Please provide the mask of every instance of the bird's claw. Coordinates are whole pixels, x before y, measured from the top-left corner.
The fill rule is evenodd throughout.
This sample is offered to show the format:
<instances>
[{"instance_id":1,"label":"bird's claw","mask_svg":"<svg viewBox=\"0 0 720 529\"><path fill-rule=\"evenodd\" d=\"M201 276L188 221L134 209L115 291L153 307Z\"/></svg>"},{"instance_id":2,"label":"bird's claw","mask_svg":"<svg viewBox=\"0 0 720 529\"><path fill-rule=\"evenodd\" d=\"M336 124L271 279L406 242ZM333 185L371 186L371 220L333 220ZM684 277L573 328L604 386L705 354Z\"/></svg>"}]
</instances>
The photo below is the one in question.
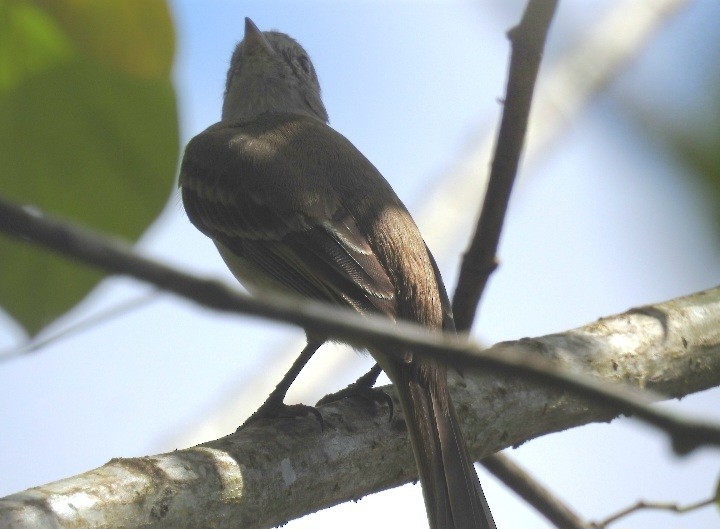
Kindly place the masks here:
<instances>
[{"instance_id":1,"label":"bird's claw","mask_svg":"<svg viewBox=\"0 0 720 529\"><path fill-rule=\"evenodd\" d=\"M320 425L322 431L324 428L324 421L322 416L316 407L303 404L296 404L288 405L281 401L277 402L269 399L258 408L238 429L239 431L248 425L263 419L282 419L299 418L304 417L310 414L314 416Z\"/></svg>"},{"instance_id":2,"label":"bird's claw","mask_svg":"<svg viewBox=\"0 0 720 529\"><path fill-rule=\"evenodd\" d=\"M359 398L373 403L386 404L389 409L389 421L392 421L394 412L394 404L392 398L386 392L379 388L369 387L363 384L356 382L337 392L325 396L316 403L316 406L337 402L343 399L350 398Z\"/></svg>"}]
</instances>

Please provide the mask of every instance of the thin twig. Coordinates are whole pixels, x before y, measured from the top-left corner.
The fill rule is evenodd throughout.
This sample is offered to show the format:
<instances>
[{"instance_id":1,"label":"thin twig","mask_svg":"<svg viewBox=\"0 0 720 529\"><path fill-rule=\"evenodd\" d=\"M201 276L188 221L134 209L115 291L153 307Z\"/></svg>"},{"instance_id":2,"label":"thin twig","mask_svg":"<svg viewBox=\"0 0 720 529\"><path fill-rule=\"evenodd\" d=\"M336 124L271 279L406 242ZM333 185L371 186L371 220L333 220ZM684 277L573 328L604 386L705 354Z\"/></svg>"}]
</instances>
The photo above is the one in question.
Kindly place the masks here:
<instances>
[{"instance_id":1,"label":"thin twig","mask_svg":"<svg viewBox=\"0 0 720 529\"><path fill-rule=\"evenodd\" d=\"M597 529L603 529L615 522L633 513L643 510L663 510L673 512L680 514L690 512L713 504L717 499L712 497L705 500L700 501L683 506L669 502L650 502L642 500L633 505L623 509L599 522L592 522L589 527Z\"/></svg>"},{"instance_id":2,"label":"thin twig","mask_svg":"<svg viewBox=\"0 0 720 529\"><path fill-rule=\"evenodd\" d=\"M379 316L361 316L349 309L341 310L324 304L286 296L270 295L252 297L239 293L218 281L202 279L136 254L129 246L69 223L50 219L38 213L34 208L32 213L0 197L0 230L14 236L54 250L63 255L110 272L131 276L220 311L245 314L298 325L308 330L361 347L376 346L392 351L410 347L419 354L444 357L449 364L468 369L492 369L521 376L567 389L592 401L634 416L670 434L677 453L687 453L703 445L720 445L720 424L684 417L676 413L651 406L660 396L650 391L643 391L627 386L615 386L581 373L564 371L540 355L531 356L500 345L486 350L462 337L434 332L420 326L402 321L394 324ZM704 295L716 295L713 290Z\"/></svg>"},{"instance_id":3,"label":"thin twig","mask_svg":"<svg viewBox=\"0 0 720 529\"><path fill-rule=\"evenodd\" d=\"M553 524L560 529L580 529L589 527L588 523L560 500L551 492L511 459L501 453L497 453L484 459L480 463L528 503L534 507Z\"/></svg>"},{"instance_id":4,"label":"thin twig","mask_svg":"<svg viewBox=\"0 0 720 529\"><path fill-rule=\"evenodd\" d=\"M490 276L497 266L496 253L509 200L518 167L527 127L533 92L548 30L558 0L530 0L520 23L507 33L513 47L504 108L484 204L470 246L463 257L459 279L453 302L456 326L460 332L469 329L477 311L478 302Z\"/></svg>"},{"instance_id":5,"label":"thin twig","mask_svg":"<svg viewBox=\"0 0 720 529\"><path fill-rule=\"evenodd\" d=\"M509 199L517 171L525 137L532 99L545 41L557 4L557 0L530 0L519 24L508 33L512 46L512 50L503 115L487 191L478 223L470 246L463 259L458 284L453 297L453 309L458 332L470 331L479 302L489 277L496 265L496 253ZM480 463L558 527L565 529L585 527L585 522L547 489L508 457L497 454L484 459Z\"/></svg>"},{"instance_id":6,"label":"thin twig","mask_svg":"<svg viewBox=\"0 0 720 529\"><path fill-rule=\"evenodd\" d=\"M14 358L35 352L57 341L88 330L115 318L127 314L159 298L160 290L153 289L152 291L122 302L100 311L82 320L68 326L46 337L34 338L17 347L0 351L0 364Z\"/></svg>"}]
</instances>

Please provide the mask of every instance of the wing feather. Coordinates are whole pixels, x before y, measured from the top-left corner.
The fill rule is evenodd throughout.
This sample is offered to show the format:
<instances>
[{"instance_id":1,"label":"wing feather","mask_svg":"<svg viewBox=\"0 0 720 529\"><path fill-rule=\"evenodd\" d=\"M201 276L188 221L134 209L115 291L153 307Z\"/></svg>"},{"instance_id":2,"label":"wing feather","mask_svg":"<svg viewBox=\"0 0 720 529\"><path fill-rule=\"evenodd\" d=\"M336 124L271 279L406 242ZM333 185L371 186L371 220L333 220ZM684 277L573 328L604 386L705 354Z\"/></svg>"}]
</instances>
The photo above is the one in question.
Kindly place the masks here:
<instances>
[{"instance_id":1,"label":"wing feather","mask_svg":"<svg viewBox=\"0 0 720 529\"><path fill-rule=\"evenodd\" d=\"M252 288L253 283L276 286L302 296L351 306L362 312L380 312L396 318L395 288L386 270L372 249L356 220L337 198L331 188L312 189L313 182L323 182L328 178L317 178L312 174L303 174L303 167L293 167L291 175L279 173L284 165L275 158L294 158L288 146L274 157L268 156L269 148L246 128L241 125L211 128L197 136L188 144L181 168L180 182L183 202L189 218L198 229L217 243L226 261L241 282ZM298 196L293 185L282 185L282 178L302 178L310 183L306 196ZM235 258L242 261L242 266L232 266ZM257 189L268 189L268 195L259 194ZM224 254L228 251L233 254L231 260Z\"/></svg>"}]
</instances>

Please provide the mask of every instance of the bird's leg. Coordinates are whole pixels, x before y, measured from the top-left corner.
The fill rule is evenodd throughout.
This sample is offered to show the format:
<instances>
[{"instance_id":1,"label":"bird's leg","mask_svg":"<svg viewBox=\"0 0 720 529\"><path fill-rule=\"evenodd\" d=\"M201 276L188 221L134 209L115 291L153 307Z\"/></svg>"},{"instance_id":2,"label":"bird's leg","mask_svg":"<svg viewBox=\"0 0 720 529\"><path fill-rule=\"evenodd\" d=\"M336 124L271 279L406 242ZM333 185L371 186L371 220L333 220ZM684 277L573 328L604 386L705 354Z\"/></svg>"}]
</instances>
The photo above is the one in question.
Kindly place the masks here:
<instances>
[{"instance_id":1,"label":"bird's leg","mask_svg":"<svg viewBox=\"0 0 720 529\"><path fill-rule=\"evenodd\" d=\"M370 370L345 388L337 392L327 395L318 401L316 407L351 397L359 397L372 402L379 402L387 404L389 410L390 420L392 420L394 409L394 405L391 397L381 389L373 387L382 369L376 362Z\"/></svg>"},{"instance_id":2,"label":"bird's leg","mask_svg":"<svg viewBox=\"0 0 720 529\"><path fill-rule=\"evenodd\" d=\"M353 383L349 385L346 389L355 387L360 388L372 388L376 382L378 377L382 370L379 364L375 363L371 369L366 373L360 377Z\"/></svg>"},{"instance_id":3,"label":"bird's leg","mask_svg":"<svg viewBox=\"0 0 720 529\"><path fill-rule=\"evenodd\" d=\"M283 402L289 388L313 355L325 341L308 337L308 342L290 368L265 401L239 428L240 429L247 425L260 419L287 418L294 418L306 415L310 413L314 415L323 427L323 419L317 409L311 406L300 404L288 405Z\"/></svg>"}]
</instances>

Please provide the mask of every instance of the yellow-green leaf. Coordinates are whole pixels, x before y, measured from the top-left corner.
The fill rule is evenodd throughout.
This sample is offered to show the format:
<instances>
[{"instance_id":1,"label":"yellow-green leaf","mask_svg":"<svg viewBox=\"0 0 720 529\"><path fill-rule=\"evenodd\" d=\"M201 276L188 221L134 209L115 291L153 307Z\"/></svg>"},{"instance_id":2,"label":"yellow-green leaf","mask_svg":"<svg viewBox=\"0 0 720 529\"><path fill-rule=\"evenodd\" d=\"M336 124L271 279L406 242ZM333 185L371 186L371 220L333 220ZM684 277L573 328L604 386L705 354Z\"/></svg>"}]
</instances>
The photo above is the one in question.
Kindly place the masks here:
<instances>
[{"instance_id":1,"label":"yellow-green leaf","mask_svg":"<svg viewBox=\"0 0 720 529\"><path fill-rule=\"evenodd\" d=\"M164 0L104 1L57 0L32 2L0 1L0 145L0 193L9 198L131 240L136 240L163 208L172 189L179 149L175 95L170 79L174 41L171 20ZM101 277L98 273L0 235L0 305L33 335L83 298Z\"/></svg>"}]
</instances>

